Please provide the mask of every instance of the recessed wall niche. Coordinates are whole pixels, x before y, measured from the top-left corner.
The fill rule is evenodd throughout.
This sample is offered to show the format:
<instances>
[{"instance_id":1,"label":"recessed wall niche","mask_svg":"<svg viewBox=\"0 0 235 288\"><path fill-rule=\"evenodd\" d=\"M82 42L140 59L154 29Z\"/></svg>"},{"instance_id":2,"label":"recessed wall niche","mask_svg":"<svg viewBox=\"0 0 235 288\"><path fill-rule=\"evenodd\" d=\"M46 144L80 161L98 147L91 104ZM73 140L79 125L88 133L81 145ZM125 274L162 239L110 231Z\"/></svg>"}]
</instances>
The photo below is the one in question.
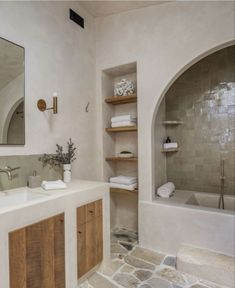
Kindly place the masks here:
<instances>
[{"instance_id":1,"label":"recessed wall niche","mask_svg":"<svg viewBox=\"0 0 235 288\"><path fill-rule=\"evenodd\" d=\"M102 93L103 97L102 101L103 129L103 176L105 181L109 181L109 178L113 176L123 175L128 176L138 176L138 128L126 131L115 132L106 130L111 126L111 117L116 116L125 115L129 114L137 117L137 102L138 97L137 84L137 66L135 62L103 70L102 77ZM136 231L138 230L138 191L131 192L118 190L119 192L111 190L111 229L120 228L124 228ZM124 104L122 102L117 105L113 105L104 101L108 98L114 96L114 87L121 79L125 79L133 81L136 89L133 99ZM115 159L119 153L124 150L133 152L136 158L129 161L122 161ZM111 161L110 158L114 158Z\"/></svg>"}]
</instances>

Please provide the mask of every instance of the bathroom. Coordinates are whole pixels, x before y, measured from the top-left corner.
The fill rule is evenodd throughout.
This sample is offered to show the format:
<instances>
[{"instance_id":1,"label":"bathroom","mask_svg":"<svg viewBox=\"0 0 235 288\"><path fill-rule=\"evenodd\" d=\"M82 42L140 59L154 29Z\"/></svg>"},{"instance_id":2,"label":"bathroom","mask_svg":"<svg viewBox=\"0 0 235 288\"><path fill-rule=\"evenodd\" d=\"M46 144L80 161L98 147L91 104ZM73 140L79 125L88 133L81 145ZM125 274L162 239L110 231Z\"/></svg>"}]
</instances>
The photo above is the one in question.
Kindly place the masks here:
<instances>
[{"instance_id":1,"label":"bathroom","mask_svg":"<svg viewBox=\"0 0 235 288\"><path fill-rule=\"evenodd\" d=\"M52 287L86 288L125 287L151 288L158 287L234 287L234 81L234 1L103 1L99 2L93 1L0 1L0 135L1 139L0 156L0 179L0 287ZM39 238L47 244L37 256L43 261L44 254L51 238L45 239L46 232L53 218L64 237L56 242L63 266L56 267L59 281L53 282L52 260L47 257L38 274L38 259L31 259L31 265L18 269L16 254L37 242L31 240L16 247L12 244L20 234L35 236L32 227L39 224L42 234ZM75 158L72 164L72 180L65 189L51 191L40 188L28 188L30 180L53 181L64 178L61 165L50 166L39 160L44 154L51 155L56 152L57 144L65 148L70 138L75 148ZM124 105L114 105L108 101L114 96L114 86L124 78L134 84L134 93ZM138 178L138 189L130 190L109 187L110 178L119 175ZM21 83L13 106L9 101L17 94L10 86L10 97L3 99L10 82L1 71L8 62L14 69L14 80ZM110 118L129 114L134 117L134 125L125 132L115 131L110 122ZM157 188L167 182L173 182L177 189L171 198L165 199L156 196ZM87 229L87 245L93 245L88 240L96 237L97 258L87 254L82 244L82 233L81 229ZM162 146L167 136L178 145L178 151L162 152ZM94 221L82 222L84 210L94 216L96 232L89 225ZM121 151L132 152L132 157L119 160ZM179 121L177 125L163 125L163 121ZM225 204L225 209L218 209L219 199L223 191L220 208ZM29 201L22 197L37 197ZM8 165L13 171L5 171ZM17 51L17 58L12 53Z\"/></svg>"}]
</instances>

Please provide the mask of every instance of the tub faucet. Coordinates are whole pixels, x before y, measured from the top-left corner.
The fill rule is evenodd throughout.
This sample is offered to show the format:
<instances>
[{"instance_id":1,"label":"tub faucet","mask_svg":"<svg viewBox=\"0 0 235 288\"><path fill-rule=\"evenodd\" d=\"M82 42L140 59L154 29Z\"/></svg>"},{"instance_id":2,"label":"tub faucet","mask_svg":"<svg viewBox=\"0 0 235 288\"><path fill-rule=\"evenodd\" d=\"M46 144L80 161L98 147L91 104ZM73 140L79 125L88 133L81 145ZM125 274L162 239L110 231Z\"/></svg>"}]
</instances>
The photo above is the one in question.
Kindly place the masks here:
<instances>
[{"instance_id":1,"label":"tub faucet","mask_svg":"<svg viewBox=\"0 0 235 288\"><path fill-rule=\"evenodd\" d=\"M12 172L16 170L20 169L20 167L11 168L10 166L6 166L5 168L0 168L0 173L4 173L8 175L8 179L11 180L12 180Z\"/></svg>"},{"instance_id":2,"label":"tub faucet","mask_svg":"<svg viewBox=\"0 0 235 288\"><path fill-rule=\"evenodd\" d=\"M220 209L225 209L224 197L225 181L225 176L224 169L225 159L221 159L220 164L220 168L221 172L220 179L221 184L220 187L220 193L218 207Z\"/></svg>"}]
</instances>

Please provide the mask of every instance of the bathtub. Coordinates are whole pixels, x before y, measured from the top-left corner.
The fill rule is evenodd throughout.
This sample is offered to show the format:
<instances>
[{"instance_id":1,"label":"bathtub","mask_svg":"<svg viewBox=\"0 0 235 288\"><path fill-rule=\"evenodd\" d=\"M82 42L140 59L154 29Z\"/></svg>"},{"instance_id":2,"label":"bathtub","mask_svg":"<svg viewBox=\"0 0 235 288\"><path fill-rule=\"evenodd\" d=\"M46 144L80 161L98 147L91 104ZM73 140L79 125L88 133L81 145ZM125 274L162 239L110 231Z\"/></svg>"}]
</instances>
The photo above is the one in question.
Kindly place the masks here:
<instances>
[{"instance_id":1,"label":"bathtub","mask_svg":"<svg viewBox=\"0 0 235 288\"><path fill-rule=\"evenodd\" d=\"M221 197L217 194L209 193L196 192L193 192L192 194L187 201L186 204L191 205L193 205L203 207L218 209L219 197ZM224 208L225 212L228 211L234 211L235 209L235 197L230 195L224 195Z\"/></svg>"},{"instance_id":2,"label":"bathtub","mask_svg":"<svg viewBox=\"0 0 235 288\"><path fill-rule=\"evenodd\" d=\"M196 207L191 207L200 209L205 210L205 208L218 209L219 198L220 196L219 194L191 191L180 190L176 190L172 197L168 198L163 198L157 197L156 200L162 203L174 204L189 205L198 206ZM230 195L224 195L224 197L225 209L219 209L220 212L229 213L233 213L235 209L235 197Z\"/></svg>"},{"instance_id":3,"label":"bathtub","mask_svg":"<svg viewBox=\"0 0 235 288\"><path fill-rule=\"evenodd\" d=\"M177 190L173 196L168 199L157 197L152 201L139 201L139 231L140 237L139 241L141 246L151 249L157 250L167 254L176 255L181 245L185 244L220 252L234 257L235 251L234 245L235 237L235 219L234 215L235 203L235 197L231 196L225 195L225 210L218 209L219 196L218 194L190 191Z\"/></svg>"}]
</instances>

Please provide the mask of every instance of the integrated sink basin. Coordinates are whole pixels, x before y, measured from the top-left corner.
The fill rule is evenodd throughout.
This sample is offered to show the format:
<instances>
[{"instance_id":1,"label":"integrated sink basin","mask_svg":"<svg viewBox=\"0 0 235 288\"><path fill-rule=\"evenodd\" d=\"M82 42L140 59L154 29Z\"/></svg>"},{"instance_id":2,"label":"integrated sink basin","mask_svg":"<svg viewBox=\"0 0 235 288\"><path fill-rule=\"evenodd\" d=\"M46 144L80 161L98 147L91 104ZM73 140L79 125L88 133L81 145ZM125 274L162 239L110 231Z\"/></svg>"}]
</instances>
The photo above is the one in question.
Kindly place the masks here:
<instances>
[{"instance_id":1,"label":"integrated sink basin","mask_svg":"<svg viewBox=\"0 0 235 288\"><path fill-rule=\"evenodd\" d=\"M14 206L32 201L36 200L37 199L46 197L49 195L42 194L37 192L33 192L25 189L25 190L10 192L0 192L0 209L3 208L9 207L10 206Z\"/></svg>"}]
</instances>

